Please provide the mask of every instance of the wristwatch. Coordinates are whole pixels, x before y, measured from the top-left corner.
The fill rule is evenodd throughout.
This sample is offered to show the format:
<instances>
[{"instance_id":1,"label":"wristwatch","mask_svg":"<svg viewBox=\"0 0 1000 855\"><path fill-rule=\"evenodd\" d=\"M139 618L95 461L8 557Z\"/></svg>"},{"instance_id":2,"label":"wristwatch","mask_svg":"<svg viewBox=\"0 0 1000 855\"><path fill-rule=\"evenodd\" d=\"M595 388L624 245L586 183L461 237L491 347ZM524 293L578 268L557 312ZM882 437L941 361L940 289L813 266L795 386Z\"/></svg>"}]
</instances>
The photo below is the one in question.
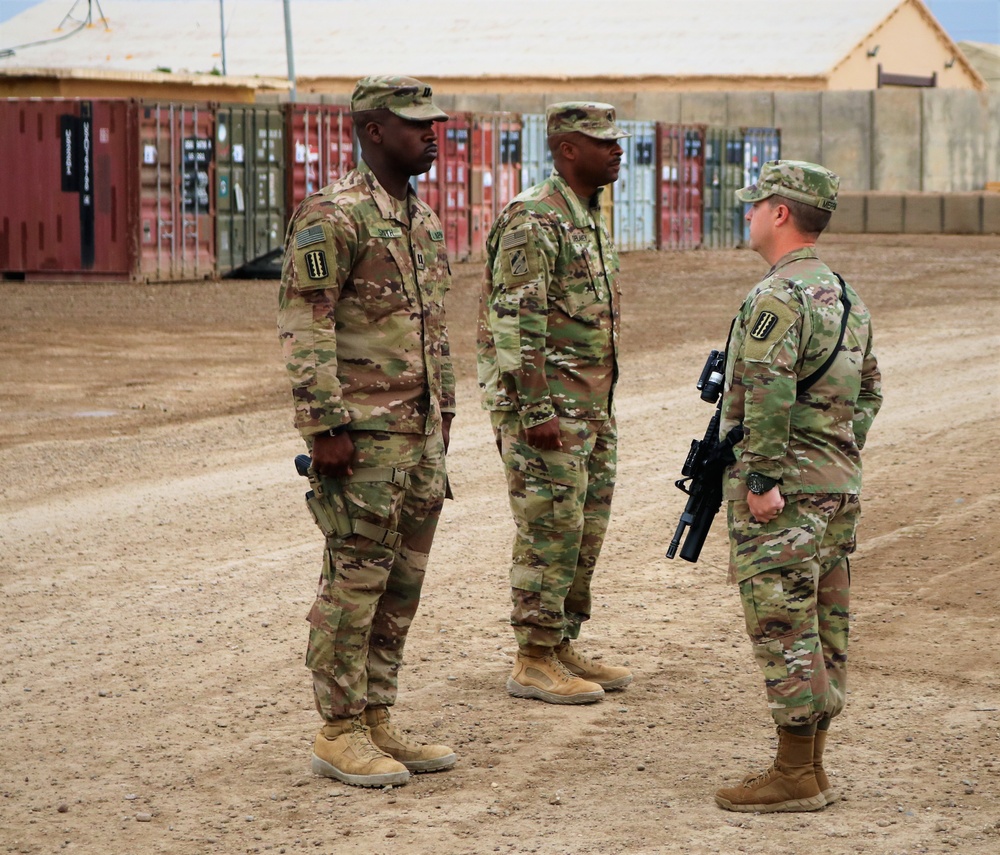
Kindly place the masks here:
<instances>
[{"instance_id":1,"label":"wristwatch","mask_svg":"<svg viewBox=\"0 0 1000 855\"><path fill-rule=\"evenodd\" d=\"M334 437L340 435L348 430L348 424L342 424L338 426L322 432L315 436L327 436Z\"/></svg>"},{"instance_id":2,"label":"wristwatch","mask_svg":"<svg viewBox=\"0 0 1000 855\"><path fill-rule=\"evenodd\" d=\"M756 495L761 495L770 491L773 487L779 483L779 479L775 479L756 472L749 472L746 477L746 483L750 492Z\"/></svg>"}]
</instances>

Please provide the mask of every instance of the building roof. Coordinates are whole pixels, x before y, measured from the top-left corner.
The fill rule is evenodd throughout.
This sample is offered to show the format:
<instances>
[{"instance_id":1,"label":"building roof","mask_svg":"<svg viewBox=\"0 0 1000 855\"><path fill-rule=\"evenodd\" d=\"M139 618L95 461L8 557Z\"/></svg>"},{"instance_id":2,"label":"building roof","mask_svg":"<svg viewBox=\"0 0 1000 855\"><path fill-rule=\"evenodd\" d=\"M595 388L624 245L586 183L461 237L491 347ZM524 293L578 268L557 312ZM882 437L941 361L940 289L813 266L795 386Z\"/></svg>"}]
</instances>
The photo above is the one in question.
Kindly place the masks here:
<instances>
[{"instance_id":1,"label":"building roof","mask_svg":"<svg viewBox=\"0 0 1000 855\"><path fill-rule=\"evenodd\" d=\"M995 45L976 42L963 41L959 43L959 47L970 63L989 85L991 89L1000 88L1000 45Z\"/></svg>"},{"instance_id":2,"label":"building roof","mask_svg":"<svg viewBox=\"0 0 1000 855\"><path fill-rule=\"evenodd\" d=\"M374 73L404 73L431 78L529 78L754 77L788 78L825 76L899 6L921 0L770 0L765 4L749 4L744 0L576 0L569 6L555 0L422 0L291 0L295 72L298 78L354 78ZM0 25L0 69L63 68L150 72L160 68L199 74L222 68L219 0L92 0L93 23L58 41L87 17L88 0L76 0L71 19L62 23L71 0L46 0ZM283 7L281 0L230 0L224 6L226 73L237 76L287 77ZM107 26L99 20L98 4L107 16Z\"/></svg>"}]
</instances>

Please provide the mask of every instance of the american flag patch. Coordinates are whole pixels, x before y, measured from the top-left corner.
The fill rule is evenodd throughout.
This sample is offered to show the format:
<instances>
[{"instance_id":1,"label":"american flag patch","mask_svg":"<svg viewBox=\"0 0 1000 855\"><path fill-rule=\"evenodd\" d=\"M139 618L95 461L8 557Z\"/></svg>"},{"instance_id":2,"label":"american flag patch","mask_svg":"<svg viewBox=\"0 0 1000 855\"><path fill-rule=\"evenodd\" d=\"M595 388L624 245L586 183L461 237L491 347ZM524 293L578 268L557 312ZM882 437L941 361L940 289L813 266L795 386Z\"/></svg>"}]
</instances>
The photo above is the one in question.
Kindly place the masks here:
<instances>
[{"instance_id":1,"label":"american flag patch","mask_svg":"<svg viewBox=\"0 0 1000 855\"><path fill-rule=\"evenodd\" d=\"M297 232L295 238L296 247L300 249L313 244L323 242L325 238L323 229L321 225L316 225Z\"/></svg>"},{"instance_id":2,"label":"american flag patch","mask_svg":"<svg viewBox=\"0 0 1000 855\"><path fill-rule=\"evenodd\" d=\"M503 235L501 239L501 248L506 250L515 247L527 244L527 230L520 229L515 231L509 232Z\"/></svg>"}]
</instances>

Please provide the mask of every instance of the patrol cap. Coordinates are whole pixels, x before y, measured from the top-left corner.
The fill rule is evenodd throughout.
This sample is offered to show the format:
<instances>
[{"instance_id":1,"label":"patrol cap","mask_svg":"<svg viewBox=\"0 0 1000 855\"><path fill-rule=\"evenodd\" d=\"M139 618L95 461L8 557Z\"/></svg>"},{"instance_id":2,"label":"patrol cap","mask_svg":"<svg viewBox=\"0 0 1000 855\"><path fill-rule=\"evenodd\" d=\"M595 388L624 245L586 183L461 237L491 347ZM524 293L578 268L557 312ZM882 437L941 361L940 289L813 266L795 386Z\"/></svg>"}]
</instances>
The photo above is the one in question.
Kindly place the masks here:
<instances>
[{"instance_id":1,"label":"patrol cap","mask_svg":"<svg viewBox=\"0 0 1000 855\"><path fill-rule=\"evenodd\" d=\"M765 162L762 166L756 183L735 191L736 198L743 203L752 203L777 194L831 212L836 209L840 178L836 174L817 164L802 161L774 160Z\"/></svg>"},{"instance_id":2,"label":"patrol cap","mask_svg":"<svg viewBox=\"0 0 1000 855\"><path fill-rule=\"evenodd\" d=\"M352 112L385 109L404 119L420 121L446 121L448 116L432 102L432 87L414 78L403 76L368 76L358 81L352 94L350 108Z\"/></svg>"},{"instance_id":3,"label":"patrol cap","mask_svg":"<svg viewBox=\"0 0 1000 855\"><path fill-rule=\"evenodd\" d=\"M578 132L593 138L604 140L625 138L632 135L616 125L616 110L611 104L592 102L562 102L548 106L546 111L547 131L548 136L566 133Z\"/></svg>"}]
</instances>

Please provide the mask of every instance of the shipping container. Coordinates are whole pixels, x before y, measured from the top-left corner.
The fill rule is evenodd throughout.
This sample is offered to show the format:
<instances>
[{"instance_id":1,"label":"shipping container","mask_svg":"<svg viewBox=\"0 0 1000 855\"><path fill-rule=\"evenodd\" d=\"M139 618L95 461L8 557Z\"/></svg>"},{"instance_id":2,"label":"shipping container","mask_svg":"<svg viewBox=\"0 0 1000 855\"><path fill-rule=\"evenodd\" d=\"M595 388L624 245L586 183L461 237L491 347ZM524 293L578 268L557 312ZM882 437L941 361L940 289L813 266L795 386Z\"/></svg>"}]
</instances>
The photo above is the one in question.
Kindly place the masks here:
<instances>
[{"instance_id":1,"label":"shipping container","mask_svg":"<svg viewBox=\"0 0 1000 855\"><path fill-rule=\"evenodd\" d=\"M743 244L743 205L735 199L735 191L743 186L744 136L742 129L708 127L705 133L703 211L703 245L710 248L732 248Z\"/></svg>"},{"instance_id":2,"label":"shipping container","mask_svg":"<svg viewBox=\"0 0 1000 855\"><path fill-rule=\"evenodd\" d=\"M780 131L773 128L745 128L744 133L744 152L742 186L749 186L757 182L762 164L770 160L776 160L780 158ZM744 243L749 242L749 224L743 219L743 237Z\"/></svg>"},{"instance_id":3,"label":"shipping container","mask_svg":"<svg viewBox=\"0 0 1000 855\"><path fill-rule=\"evenodd\" d=\"M553 169L553 160L548 145L546 129L546 118L544 114L522 114L522 154L521 187L522 191L540 182L549 176Z\"/></svg>"},{"instance_id":4,"label":"shipping container","mask_svg":"<svg viewBox=\"0 0 1000 855\"><path fill-rule=\"evenodd\" d=\"M682 125L661 123L658 127L659 146L660 208L658 247L665 250L693 249L701 245L702 237L704 151L705 130L703 126Z\"/></svg>"},{"instance_id":5,"label":"shipping container","mask_svg":"<svg viewBox=\"0 0 1000 855\"><path fill-rule=\"evenodd\" d=\"M135 108L128 100L10 99L0 101L0 203L0 273L5 279L126 280L132 277L137 243L137 195L134 191L138 154L135 144Z\"/></svg>"},{"instance_id":6,"label":"shipping container","mask_svg":"<svg viewBox=\"0 0 1000 855\"><path fill-rule=\"evenodd\" d=\"M438 157L428 172L417 177L418 194L437 214L442 224L449 256L452 261L468 260L471 253L470 231L471 221L470 198L471 168L471 134L472 116L467 113L453 113L447 121L434 123L438 139Z\"/></svg>"},{"instance_id":7,"label":"shipping container","mask_svg":"<svg viewBox=\"0 0 1000 855\"><path fill-rule=\"evenodd\" d=\"M217 105L216 110L216 217L218 274L226 275L252 264L280 257L288 215L286 209L286 172L285 111L279 106Z\"/></svg>"},{"instance_id":8,"label":"shipping container","mask_svg":"<svg viewBox=\"0 0 1000 855\"><path fill-rule=\"evenodd\" d=\"M348 107L334 105L295 103L287 106L287 133L289 170L287 208L289 218L305 197L341 178L357 165L357 157L353 133L353 122Z\"/></svg>"},{"instance_id":9,"label":"shipping container","mask_svg":"<svg viewBox=\"0 0 1000 855\"><path fill-rule=\"evenodd\" d=\"M522 126L519 116L507 113L474 114L472 123L470 206L471 214L471 258L478 260L485 258L485 244L492 224L504 206L521 191Z\"/></svg>"},{"instance_id":10,"label":"shipping container","mask_svg":"<svg viewBox=\"0 0 1000 855\"><path fill-rule=\"evenodd\" d=\"M214 205L215 169L214 148L216 115L208 105L146 102L137 102L139 166L139 225L138 280L152 281L209 278L216 274Z\"/></svg>"},{"instance_id":11,"label":"shipping container","mask_svg":"<svg viewBox=\"0 0 1000 855\"><path fill-rule=\"evenodd\" d=\"M619 120L618 125L632 136L619 140L623 153L619 177L613 188L613 232L615 245L619 251L655 249L657 241L657 207L658 193L656 141L656 125L652 122Z\"/></svg>"}]
</instances>

